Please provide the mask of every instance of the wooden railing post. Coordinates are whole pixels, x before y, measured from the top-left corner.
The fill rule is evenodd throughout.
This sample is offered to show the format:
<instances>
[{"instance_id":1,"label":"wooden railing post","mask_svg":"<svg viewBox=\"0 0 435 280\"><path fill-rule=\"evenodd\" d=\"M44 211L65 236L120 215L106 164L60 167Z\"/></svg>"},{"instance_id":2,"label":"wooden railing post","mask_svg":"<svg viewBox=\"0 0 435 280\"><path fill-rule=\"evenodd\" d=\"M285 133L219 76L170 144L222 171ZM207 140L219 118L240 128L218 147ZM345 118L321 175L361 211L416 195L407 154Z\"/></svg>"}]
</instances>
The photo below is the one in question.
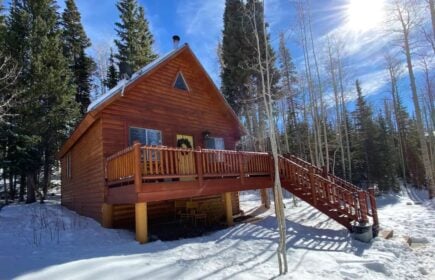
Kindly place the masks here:
<instances>
[{"instance_id":1,"label":"wooden railing post","mask_svg":"<svg viewBox=\"0 0 435 280\"><path fill-rule=\"evenodd\" d=\"M368 210L367 204L366 195L365 191L361 190L359 190L358 193L358 197L360 216L361 222L364 223L368 222L367 214Z\"/></svg>"},{"instance_id":2,"label":"wooden railing post","mask_svg":"<svg viewBox=\"0 0 435 280\"><path fill-rule=\"evenodd\" d=\"M199 145L196 149L195 153L196 163L196 169L198 176L198 182L200 187L204 186L203 185L203 167L202 154L202 150L200 146Z\"/></svg>"},{"instance_id":3,"label":"wooden railing post","mask_svg":"<svg viewBox=\"0 0 435 280\"><path fill-rule=\"evenodd\" d=\"M134 158L134 178L135 190L136 192L140 192L142 185L142 177L141 158L141 144L137 141L135 141L134 144L133 148Z\"/></svg>"},{"instance_id":4,"label":"wooden railing post","mask_svg":"<svg viewBox=\"0 0 435 280\"><path fill-rule=\"evenodd\" d=\"M242 187L245 183L245 179L244 162L243 153L241 152L238 153L239 169L241 183Z\"/></svg>"},{"instance_id":5,"label":"wooden railing post","mask_svg":"<svg viewBox=\"0 0 435 280\"><path fill-rule=\"evenodd\" d=\"M315 207L317 204L316 192L315 179L314 167L313 166L309 166L308 170L309 172L309 177L311 190L312 194L313 204Z\"/></svg>"},{"instance_id":6,"label":"wooden railing post","mask_svg":"<svg viewBox=\"0 0 435 280\"><path fill-rule=\"evenodd\" d=\"M377 213L377 209L375 195L375 189L372 187L371 186L368 190L371 208L372 215L373 219L373 230L374 236L377 236L377 234L379 230L379 222Z\"/></svg>"}]
</instances>

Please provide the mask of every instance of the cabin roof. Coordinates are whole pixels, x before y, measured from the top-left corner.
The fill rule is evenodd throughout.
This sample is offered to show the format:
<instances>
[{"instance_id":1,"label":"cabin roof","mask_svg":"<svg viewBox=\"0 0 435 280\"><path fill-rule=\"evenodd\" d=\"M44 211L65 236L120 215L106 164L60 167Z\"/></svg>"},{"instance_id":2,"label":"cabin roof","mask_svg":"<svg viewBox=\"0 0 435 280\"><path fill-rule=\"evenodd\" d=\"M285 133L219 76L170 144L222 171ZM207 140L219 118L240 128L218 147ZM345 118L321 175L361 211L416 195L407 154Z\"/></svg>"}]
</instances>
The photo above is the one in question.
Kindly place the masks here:
<instances>
[{"instance_id":1,"label":"cabin roof","mask_svg":"<svg viewBox=\"0 0 435 280\"><path fill-rule=\"evenodd\" d=\"M171 58L173 58L184 51L189 51L200 66L211 84L220 98L224 103L226 107L238 125L241 136L242 135L246 134L246 130L233 110L200 62L187 43L185 43L181 48L174 49L153 61L133 74L128 80L122 79L124 80L119 81L117 85L104 94L100 96L90 103L87 109L87 113L83 119L69 138L63 145L58 153L58 157L61 158L87 130L98 118L97 114L118 97L123 95L125 91L141 78L152 72Z\"/></svg>"},{"instance_id":2,"label":"cabin roof","mask_svg":"<svg viewBox=\"0 0 435 280\"><path fill-rule=\"evenodd\" d=\"M181 51L187 44L182 47L177 49L173 49L173 50L156 59L152 62L140 69L136 72L127 80L124 79L119 81L117 85L111 89L106 93L103 94L90 103L87 109L88 112L92 111L115 95L122 92L125 88L141 77L145 75L175 54Z\"/></svg>"}]
</instances>

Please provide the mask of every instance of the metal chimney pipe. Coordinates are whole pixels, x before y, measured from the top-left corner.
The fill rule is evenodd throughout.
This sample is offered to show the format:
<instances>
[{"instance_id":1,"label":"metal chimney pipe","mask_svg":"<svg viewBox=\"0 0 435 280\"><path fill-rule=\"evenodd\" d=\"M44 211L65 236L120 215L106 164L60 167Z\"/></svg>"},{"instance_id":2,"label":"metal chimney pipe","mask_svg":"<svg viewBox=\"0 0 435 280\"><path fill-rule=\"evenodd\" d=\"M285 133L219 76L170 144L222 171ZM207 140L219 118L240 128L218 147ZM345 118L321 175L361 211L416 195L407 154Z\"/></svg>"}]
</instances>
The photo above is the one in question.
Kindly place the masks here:
<instances>
[{"instance_id":1,"label":"metal chimney pipe","mask_svg":"<svg viewBox=\"0 0 435 280\"><path fill-rule=\"evenodd\" d=\"M175 35L172 37L173 41L173 45L174 49L178 49L180 40L180 37L177 35Z\"/></svg>"}]
</instances>

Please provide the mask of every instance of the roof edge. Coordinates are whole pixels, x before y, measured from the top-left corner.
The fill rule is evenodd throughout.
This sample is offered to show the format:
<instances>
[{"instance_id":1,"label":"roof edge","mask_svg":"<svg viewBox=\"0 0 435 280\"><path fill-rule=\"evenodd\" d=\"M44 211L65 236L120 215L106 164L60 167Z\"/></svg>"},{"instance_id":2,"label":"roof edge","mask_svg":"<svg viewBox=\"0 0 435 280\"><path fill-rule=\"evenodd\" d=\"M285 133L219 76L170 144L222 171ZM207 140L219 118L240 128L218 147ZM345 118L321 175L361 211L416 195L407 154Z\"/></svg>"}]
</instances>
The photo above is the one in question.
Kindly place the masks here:
<instances>
[{"instance_id":1,"label":"roof edge","mask_svg":"<svg viewBox=\"0 0 435 280\"><path fill-rule=\"evenodd\" d=\"M60 159L68 152L81 137L93 124L98 118L94 117L89 113L85 115L85 116L81 121L74 131L62 146L57 154L57 158Z\"/></svg>"},{"instance_id":2,"label":"roof edge","mask_svg":"<svg viewBox=\"0 0 435 280\"><path fill-rule=\"evenodd\" d=\"M132 84L139 79L152 71L157 67L182 51L186 48L188 48L188 44L186 42L184 45L165 54L161 57L148 64L132 74L129 80L124 79L118 82L118 84L106 93L100 96L88 105L87 112L91 112L97 109L107 102L112 98L123 91Z\"/></svg>"}]
</instances>

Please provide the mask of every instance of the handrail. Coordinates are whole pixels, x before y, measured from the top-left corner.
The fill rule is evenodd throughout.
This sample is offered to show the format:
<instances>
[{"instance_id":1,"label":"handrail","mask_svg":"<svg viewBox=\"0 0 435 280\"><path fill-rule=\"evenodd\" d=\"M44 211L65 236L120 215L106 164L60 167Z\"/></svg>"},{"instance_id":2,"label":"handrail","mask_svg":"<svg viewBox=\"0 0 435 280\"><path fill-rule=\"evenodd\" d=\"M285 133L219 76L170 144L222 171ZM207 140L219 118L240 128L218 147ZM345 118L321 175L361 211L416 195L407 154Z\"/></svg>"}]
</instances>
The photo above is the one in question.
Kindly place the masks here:
<instances>
[{"instance_id":1,"label":"handrail","mask_svg":"<svg viewBox=\"0 0 435 280\"><path fill-rule=\"evenodd\" d=\"M318 175L325 175L322 173L324 173L323 169L295 156L290 154L285 154L284 157L296 162L303 166L307 167L313 167ZM351 189L356 191L360 189L360 188L353 184L335 175L328 173L327 176L333 181L338 184L345 188Z\"/></svg>"}]
</instances>

